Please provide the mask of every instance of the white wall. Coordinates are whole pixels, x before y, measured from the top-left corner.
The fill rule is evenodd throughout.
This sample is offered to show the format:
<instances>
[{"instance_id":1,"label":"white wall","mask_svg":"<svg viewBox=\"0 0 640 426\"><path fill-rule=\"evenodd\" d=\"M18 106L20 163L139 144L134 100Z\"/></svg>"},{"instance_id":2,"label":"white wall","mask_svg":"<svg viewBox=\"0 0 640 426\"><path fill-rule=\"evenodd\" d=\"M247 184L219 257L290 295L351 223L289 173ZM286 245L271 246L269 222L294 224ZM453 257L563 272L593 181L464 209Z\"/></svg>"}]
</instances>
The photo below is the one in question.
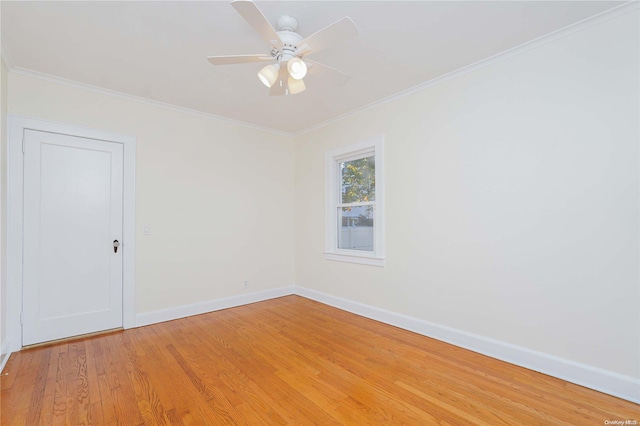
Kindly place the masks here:
<instances>
[{"instance_id":1,"label":"white wall","mask_svg":"<svg viewBox=\"0 0 640 426\"><path fill-rule=\"evenodd\" d=\"M132 135L137 137L136 188L137 239L136 264L136 310L138 314L293 285L293 138L247 127L226 121L181 112L120 97L10 72L8 113ZM142 236L143 223L151 226L151 235ZM244 280L248 280L248 288L243 288Z\"/></svg>"},{"instance_id":2,"label":"white wall","mask_svg":"<svg viewBox=\"0 0 640 426\"><path fill-rule=\"evenodd\" d=\"M296 284L324 293L636 378L640 378L639 194L638 21L632 12L409 96L354 115L296 138L295 202ZM324 260L324 151L379 135L385 134L387 262L383 268Z\"/></svg>"},{"instance_id":3,"label":"white wall","mask_svg":"<svg viewBox=\"0 0 640 426\"><path fill-rule=\"evenodd\" d=\"M0 116L1 120L0 127L0 368L2 364L2 354L4 354L7 347L7 304L6 255L6 179L7 174L6 163L6 123L8 91L8 71L4 61L0 59Z\"/></svg>"}]
</instances>

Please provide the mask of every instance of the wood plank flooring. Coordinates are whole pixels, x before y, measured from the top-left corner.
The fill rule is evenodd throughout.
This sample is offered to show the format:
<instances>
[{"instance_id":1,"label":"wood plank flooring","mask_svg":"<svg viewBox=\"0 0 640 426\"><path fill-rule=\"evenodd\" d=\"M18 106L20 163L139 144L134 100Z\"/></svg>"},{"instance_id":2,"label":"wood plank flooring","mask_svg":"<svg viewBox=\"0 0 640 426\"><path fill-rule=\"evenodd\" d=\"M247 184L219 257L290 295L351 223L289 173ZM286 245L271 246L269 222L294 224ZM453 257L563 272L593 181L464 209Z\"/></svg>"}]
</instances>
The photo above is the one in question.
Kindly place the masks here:
<instances>
[{"instance_id":1,"label":"wood plank flooring","mask_svg":"<svg viewBox=\"0 0 640 426\"><path fill-rule=\"evenodd\" d=\"M534 372L296 296L289 296L259 303L125 331L21 351L12 355L0 380L0 422L3 426L68 425L281 425L290 424L351 425L603 425L608 420L640 420L639 405Z\"/></svg>"}]
</instances>

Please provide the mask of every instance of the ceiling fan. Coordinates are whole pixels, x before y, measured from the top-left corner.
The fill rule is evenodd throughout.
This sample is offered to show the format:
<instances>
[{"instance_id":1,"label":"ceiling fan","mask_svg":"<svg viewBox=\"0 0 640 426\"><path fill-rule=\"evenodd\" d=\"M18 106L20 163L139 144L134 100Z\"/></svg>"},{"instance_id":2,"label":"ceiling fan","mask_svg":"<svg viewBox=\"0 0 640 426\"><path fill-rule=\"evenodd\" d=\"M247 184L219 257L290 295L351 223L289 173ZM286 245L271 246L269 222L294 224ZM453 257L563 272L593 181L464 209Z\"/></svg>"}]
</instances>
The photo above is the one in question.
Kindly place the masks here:
<instances>
[{"instance_id":1,"label":"ceiling fan","mask_svg":"<svg viewBox=\"0 0 640 426\"><path fill-rule=\"evenodd\" d=\"M347 16L305 38L296 32L298 24L294 17L286 15L280 17L277 21L277 32L252 0L235 0L230 3L234 8L253 28L267 44L269 50L268 54L233 55L227 56L208 56L209 62L215 65L223 65L260 62L272 62L262 68L258 73L259 80L270 88L270 95L298 94L306 89L303 79L308 73L331 81L335 84L343 86L351 77L329 66L308 59L306 56L358 35L358 30L353 21Z\"/></svg>"}]
</instances>

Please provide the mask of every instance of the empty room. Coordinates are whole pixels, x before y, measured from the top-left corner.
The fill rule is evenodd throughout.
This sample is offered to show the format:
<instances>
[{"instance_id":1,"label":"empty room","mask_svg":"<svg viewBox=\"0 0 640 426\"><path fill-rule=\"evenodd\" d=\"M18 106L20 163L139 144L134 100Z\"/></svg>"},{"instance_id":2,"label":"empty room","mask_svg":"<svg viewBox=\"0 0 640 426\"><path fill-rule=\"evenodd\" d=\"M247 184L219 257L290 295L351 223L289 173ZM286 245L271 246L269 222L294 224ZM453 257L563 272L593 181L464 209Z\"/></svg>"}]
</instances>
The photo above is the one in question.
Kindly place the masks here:
<instances>
[{"instance_id":1,"label":"empty room","mask_svg":"<svg viewBox=\"0 0 640 426\"><path fill-rule=\"evenodd\" d=\"M1 66L0 105L0 422L2 426L72 425L637 425L640 421L640 1L5 1L0 3Z\"/></svg>"}]
</instances>

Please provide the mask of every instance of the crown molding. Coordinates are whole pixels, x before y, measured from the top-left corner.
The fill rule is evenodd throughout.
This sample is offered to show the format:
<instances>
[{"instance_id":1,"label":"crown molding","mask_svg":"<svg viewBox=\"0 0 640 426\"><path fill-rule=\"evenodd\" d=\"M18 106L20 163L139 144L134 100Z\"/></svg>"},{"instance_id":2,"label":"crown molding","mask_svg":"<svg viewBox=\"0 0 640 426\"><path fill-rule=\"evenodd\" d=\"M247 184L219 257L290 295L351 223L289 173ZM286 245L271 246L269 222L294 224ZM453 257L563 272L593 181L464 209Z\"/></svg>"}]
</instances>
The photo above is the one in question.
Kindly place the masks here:
<instances>
[{"instance_id":1,"label":"crown molding","mask_svg":"<svg viewBox=\"0 0 640 426\"><path fill-rule=\"evenodd\" d=\"M625 14L638 10L640 4L640 0L630 0L625 3L570 25L489 57L447 73L435 78L332 118L317 124L295 132L288 132L226 117L187 108L143 97L132 95L117 91L103 88L15 66L13 59L3 39L1 45L1 55L10 73L14 73L57 83L98 93L105 94L196 116L218 120L273 134L290 137L297 137L317 130L361 113L420 92L458 77L492 65L528 51L560 39Z\"/></svg>"},{"instance_id":2,"label":"crown molding","mask_svg":"<svg viewBox=\"0 0 640 426\"><path fill-rule=\"evenodd\" d=\"M294 133L293 136L297 137L312 132L361 113L398 100L423 91L427 89L463 75L473 72L500 62L581 31L639 9L640 0L632 0L625 3L562 28L476 62L462 67L402 91L381 99Z\"/></svg>"},{"instance_id":3,"label":"crown molding","mask_svg":"<svg viewBox=\"0 0 640 426\"><path fill-rule=\"evenodd\" d=\"M109 95L119 98L183 113L210 119L214 119L264 132L285 136L292 137L293 133L286 132L279 130L221 116L187 108L151 99L83 83L48 74L14 66L8 70L11 73L47 81L64 85L97 93Z\"/></svg>"}]
</instances>

